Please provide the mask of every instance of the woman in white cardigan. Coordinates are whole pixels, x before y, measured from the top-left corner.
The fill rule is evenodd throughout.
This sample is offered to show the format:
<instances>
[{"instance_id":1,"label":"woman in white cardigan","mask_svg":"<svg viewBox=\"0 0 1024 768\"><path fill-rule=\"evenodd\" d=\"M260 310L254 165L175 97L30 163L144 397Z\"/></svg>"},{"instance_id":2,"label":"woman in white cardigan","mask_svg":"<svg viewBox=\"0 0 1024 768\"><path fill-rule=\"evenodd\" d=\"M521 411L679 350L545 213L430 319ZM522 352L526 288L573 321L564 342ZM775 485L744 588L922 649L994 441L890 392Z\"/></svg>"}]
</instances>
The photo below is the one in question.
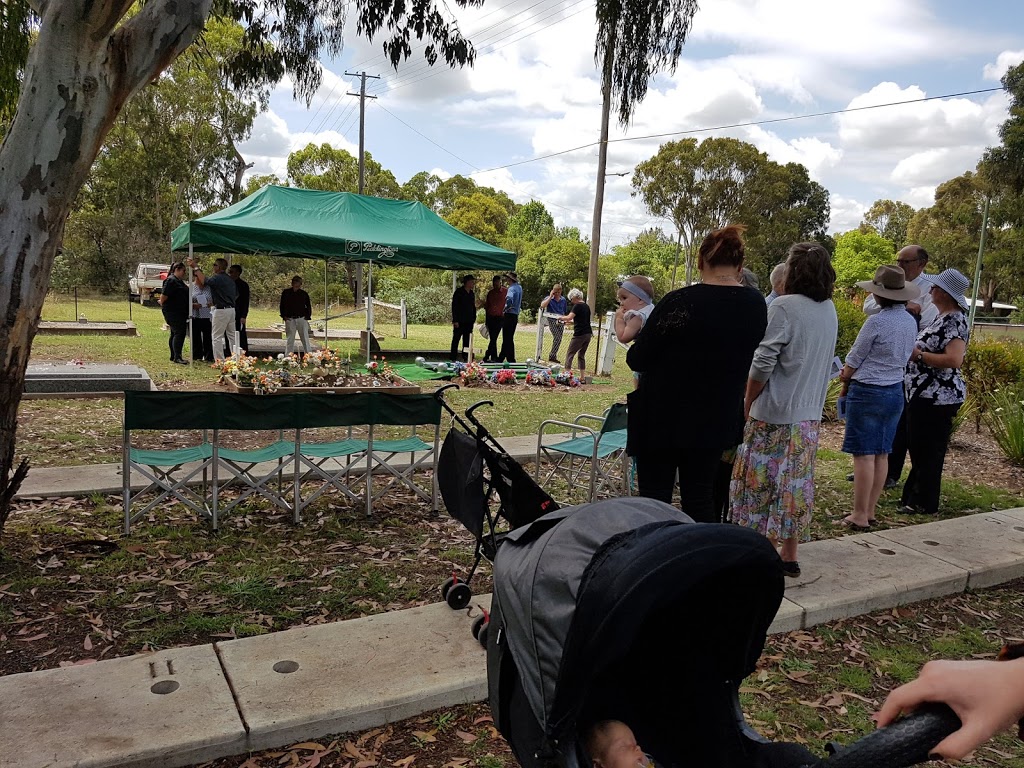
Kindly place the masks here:
<instances>
[{"instance_id":1,"label":"woman in white cardigan","mask_svg":"<svg viewBox=\"0 0 1024 768\"><path fill-rule=\"evenodd\" d=\"M815 243L793 244L787 260L785 293L769 305L767 331L752 360L744 405L747 418L743 443L738 450L730 490L730 516L734 523L758 530L780 547L785 575L795 577L801 574L796 552L799 540L809 541L814 492L814 475L819 428L837 336L837 315L831 299L836 277L827 250Z\"/></svg>"}]
</instances>

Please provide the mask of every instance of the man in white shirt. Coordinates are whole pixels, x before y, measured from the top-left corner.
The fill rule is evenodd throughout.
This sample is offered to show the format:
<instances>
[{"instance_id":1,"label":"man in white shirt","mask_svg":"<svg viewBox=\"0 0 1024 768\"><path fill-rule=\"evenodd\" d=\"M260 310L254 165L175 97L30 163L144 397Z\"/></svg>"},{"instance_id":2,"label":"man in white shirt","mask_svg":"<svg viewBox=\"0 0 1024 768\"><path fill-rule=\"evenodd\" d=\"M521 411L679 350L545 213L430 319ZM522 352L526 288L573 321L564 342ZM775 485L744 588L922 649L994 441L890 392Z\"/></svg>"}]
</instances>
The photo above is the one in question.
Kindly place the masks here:
<instances>
[{"instance_id":1,"label":"man in white shirt","mask_svg":"<svg viewBox=\"0 0 1024 768\"><path fill-rule=\"evenodd\" d=\"M938 311L931 302L929 290L932 284L931 278L923 272L930 256L922 246L912 244L906 246L898 252L896 262L903 269L907 281L913 283L922 289L921 298L916 301L907 303L907 311L914 315L918 322L919 329L923 329L938 317ZM880 308L875 301L874 294L869 293L864 302L863 309L864 313L870 315L878 313Z\"/></svg>"}]
</instances>

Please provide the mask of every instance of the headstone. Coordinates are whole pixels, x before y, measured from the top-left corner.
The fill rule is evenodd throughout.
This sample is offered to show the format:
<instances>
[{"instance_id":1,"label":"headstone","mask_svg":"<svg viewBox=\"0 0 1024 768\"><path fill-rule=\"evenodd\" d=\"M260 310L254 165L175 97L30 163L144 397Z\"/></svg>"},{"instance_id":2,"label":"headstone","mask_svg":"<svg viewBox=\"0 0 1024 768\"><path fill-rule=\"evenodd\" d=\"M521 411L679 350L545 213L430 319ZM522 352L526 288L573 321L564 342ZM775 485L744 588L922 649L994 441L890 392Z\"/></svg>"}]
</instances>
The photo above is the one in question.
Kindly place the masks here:
<instances>
[{"instance_id":1,"label":"headstone","mask_svg":"<svg viewBox=\"0 0 1024 768\"><path fill-rule=\"evenodd\" d=\"M46 363L29 365L26 372L24 392L29 394L44 393L57 393L66 394L96 392L114 392L130 390L148 391L152 389L152 384L149 374L142 368L130 365L85 363L65 364Z\"/></svg>"}]
</instances>

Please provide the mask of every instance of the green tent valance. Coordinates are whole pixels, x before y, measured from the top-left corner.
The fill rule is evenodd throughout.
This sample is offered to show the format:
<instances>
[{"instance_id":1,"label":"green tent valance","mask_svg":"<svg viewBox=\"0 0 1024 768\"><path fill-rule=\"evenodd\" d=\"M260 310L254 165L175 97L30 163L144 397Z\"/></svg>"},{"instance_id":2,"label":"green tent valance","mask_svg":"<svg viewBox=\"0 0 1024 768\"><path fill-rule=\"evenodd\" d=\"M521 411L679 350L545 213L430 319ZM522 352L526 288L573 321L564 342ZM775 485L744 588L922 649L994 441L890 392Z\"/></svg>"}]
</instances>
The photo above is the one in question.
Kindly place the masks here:
<instances>
[{"instance_id":1,"label":"green tent valance","mask_svg":"<svg viewBox=\"0 0 1024 768\"><path fill-rule=\"evenodd\" d=\"M268 185L240 202L211 214L180 225L172 233L172 250L226 253L257 254L350 262L460 270L509 270L515 267L516 255L467 235L449 224L421 203L372 197L357 194L290 188Z\"/></svg>"}]
</instances>

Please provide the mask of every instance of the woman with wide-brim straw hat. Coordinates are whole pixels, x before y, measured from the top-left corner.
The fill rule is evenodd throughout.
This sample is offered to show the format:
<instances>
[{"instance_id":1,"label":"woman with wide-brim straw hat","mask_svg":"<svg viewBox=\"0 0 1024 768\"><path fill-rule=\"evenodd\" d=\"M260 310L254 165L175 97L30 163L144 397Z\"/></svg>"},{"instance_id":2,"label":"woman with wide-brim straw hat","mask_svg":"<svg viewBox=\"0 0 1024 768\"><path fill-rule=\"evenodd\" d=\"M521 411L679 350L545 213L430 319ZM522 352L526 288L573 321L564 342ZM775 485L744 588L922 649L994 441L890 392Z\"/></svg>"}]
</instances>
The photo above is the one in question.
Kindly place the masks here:
<instances>
[{"instance_id":1,"label":"woman with wide-brim straw hat","mask_svg":"<svg viewBox=\"0 0 1024 768\"><path fill-rule=\"evenodd\" d=\"M922 289L906 280L904 272L898 265L878 266L873 280L857 282L858 287L872 294L881 310L867 318L847 356L840 376L846 401L846 427L842 450L854 456L854 511L841 521L854 530L867 530L875 520L876 507L884 487L888 469L888 458L904 403L904 378L906 362L914 348L917 335L917 321L906 309L906 304L920 296Z\"/></svg>"},{"instance_id":2,"label":"woman with wide-brim straw hat","mask_svg":"<svg viewBox=\"0 0 1024 768\"><path fill-rule=\"evenodd\" d=\"M901 513L938 515L943 465L954 419L966 396L966 386L960 371L966 352L969 332L966 314L968 305L965 295L970 288L970 281L959 271L949 268L932 279L931 298L939 313L937 319L920 331L905 373L905 384L909 445L912 467L903 490Z\"/></svg>"}]
</instances>

